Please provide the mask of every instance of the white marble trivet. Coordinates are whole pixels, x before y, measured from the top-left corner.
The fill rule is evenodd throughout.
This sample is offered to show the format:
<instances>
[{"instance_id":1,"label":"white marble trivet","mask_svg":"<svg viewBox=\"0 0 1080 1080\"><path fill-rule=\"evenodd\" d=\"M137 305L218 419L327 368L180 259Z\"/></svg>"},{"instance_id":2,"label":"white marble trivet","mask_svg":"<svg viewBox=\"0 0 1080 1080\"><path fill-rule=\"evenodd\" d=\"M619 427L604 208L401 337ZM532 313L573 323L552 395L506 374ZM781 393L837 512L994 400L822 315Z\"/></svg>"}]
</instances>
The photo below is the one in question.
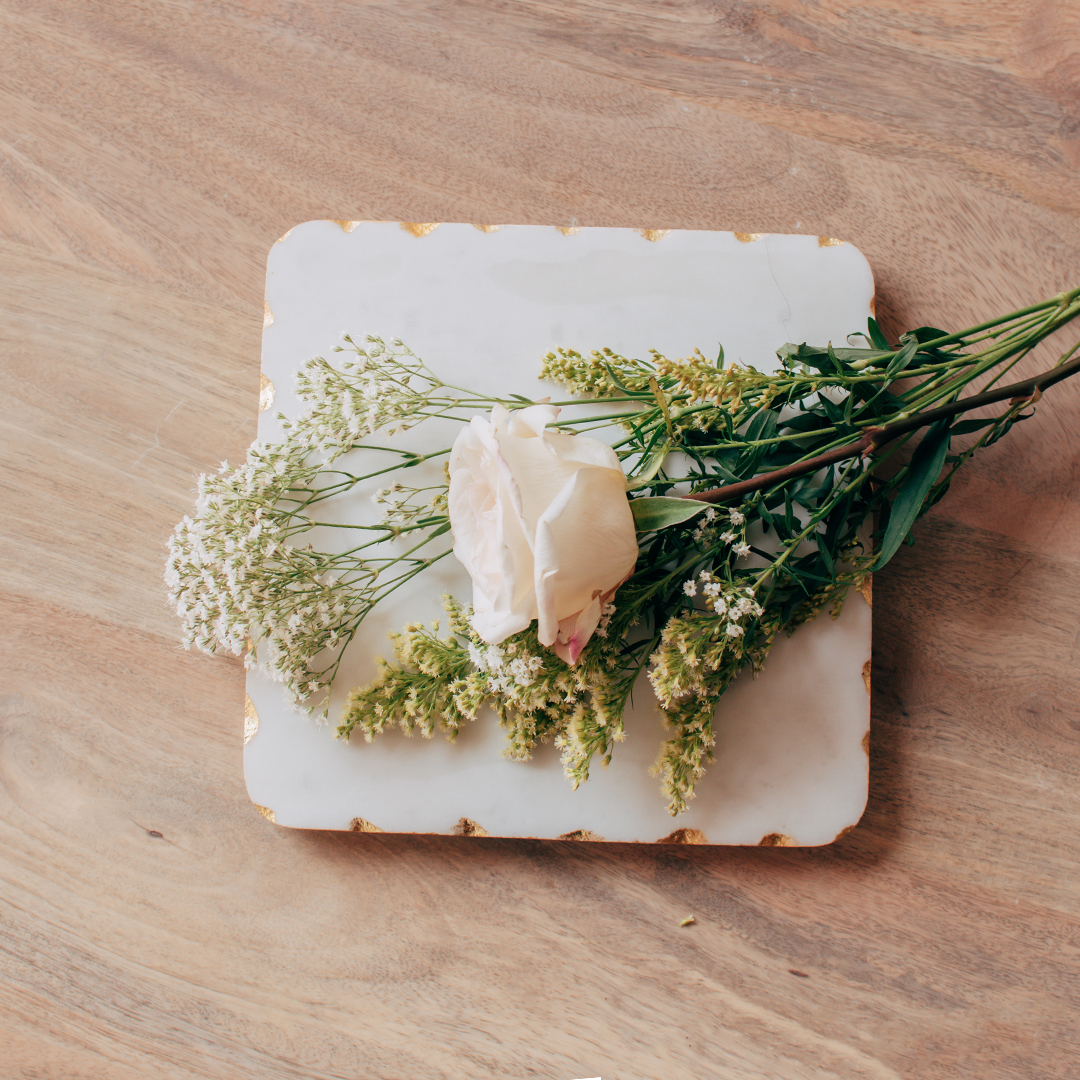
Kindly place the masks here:
<instances>
[{"instance_id":1,"label":"white marble trivet","mask_svg":"<svg viewBox=\"0 0 1080 1080\"><path fill-rule=\"evenodd\" d=\"M549 392L536 378L542 356L556 346L642 355L652 346L669 356L685 356L697 346L708 356L722 343L727 360L776 367L775 349L785 341L843 344L848 334L865 329L875 289L866 259L852 246L824 237L651 230L316 221L294 228L275 244L268 258L259 439L273 441L283 435L275 413L298 414L292 375L309 357L329 354L343 333L401 338L444 379L494 393L517 392L533 398ZM489 713L463 731L455 744L388 732L369 745L357 736L350 744L290 709L280 688L254 670L247 681L245 773L250 796L263 814L281 826L321 829L750 845L809 846L829 843L859 820L866 802L871 614L866 599L853 593L837 622L825 615L775 645L761 677L741 676L724 697L717 715L718 751L687 812L671 819L650 769L666 735L646 681L640 682L611 766L574 792L562 775L556 750L543 747L528 764L502 758L503 734ZM448 558L369 620L348 652L330 713L335 723L348 688L371 678L375 654L392 654L385 635L408 621L438 617L442 592L470 598L469 578ZM369 493L358 492L343 514L371 520ZM421 427L404 438L424 447Z\"/></svg>"}]
</instances>

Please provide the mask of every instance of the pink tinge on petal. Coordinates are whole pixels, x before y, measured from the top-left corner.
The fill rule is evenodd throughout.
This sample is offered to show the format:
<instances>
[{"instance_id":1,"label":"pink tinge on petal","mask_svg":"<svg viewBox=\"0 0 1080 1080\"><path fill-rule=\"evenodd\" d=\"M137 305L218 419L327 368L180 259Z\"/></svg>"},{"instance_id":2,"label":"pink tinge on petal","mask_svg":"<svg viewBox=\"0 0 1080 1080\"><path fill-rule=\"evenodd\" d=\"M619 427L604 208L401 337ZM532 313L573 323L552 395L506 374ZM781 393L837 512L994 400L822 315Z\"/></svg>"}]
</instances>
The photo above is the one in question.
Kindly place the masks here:
<instances>
[{"instance_id":1,"label":"pink tinge on petal","mask_svg":"<svg viewBox=\"0 0 1080 1080\"><path fill-rule=\"evenodd\" d=\"M551 648L554 653L567 664L571 666L575 666L577 657L571 658L571 652L568 645L556 642ZM578 656L581 654L579 650Z\"/></svg>"},{"instance_id":2,"label":"pink tinge on petal","mask_svg":"<svg viewBox=\"0 0 1080 1080\"><path fill-rule=\"evenodd\" d=\"M578 638L571 638L571 641L567 643L556 642L552 647L552 651L561 659L570 666L575 666L588 640L578 642Z\"/></svg>"},{"instance_id":3,"label":"pink tinge on petal","mask_svg":"<svg viewBox=\"0 0 1080 1080\"><path fill-rule=\"evenodd\" d=\"M594 633L600 621L602 608L602 597L597 591L588 606L577 613L560 622L558 637L552 649L559 657L572 666L576 664L583 650Z\"/></svg>"}]
</instances>

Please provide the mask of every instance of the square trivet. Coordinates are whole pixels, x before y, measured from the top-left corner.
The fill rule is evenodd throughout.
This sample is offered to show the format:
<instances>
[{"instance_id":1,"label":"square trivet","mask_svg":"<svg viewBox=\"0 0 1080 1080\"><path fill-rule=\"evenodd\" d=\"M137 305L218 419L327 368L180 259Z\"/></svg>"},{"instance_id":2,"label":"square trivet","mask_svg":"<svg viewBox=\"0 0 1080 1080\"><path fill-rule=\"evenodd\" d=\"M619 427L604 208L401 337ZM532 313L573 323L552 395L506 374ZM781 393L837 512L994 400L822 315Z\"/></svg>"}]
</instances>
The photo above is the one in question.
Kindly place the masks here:
<instances>
[{"instance_id":1,"label":"square trivet","mask_svg":"<svg viewBox=\"0 0 1080 1080\"><path fill-rule=\"evenodd\" d=\"M650 770L667 735L647 680L641 679L625 715L626 735L607 770L596 764L590 780L574 792L563 776L557 749L544 745L524 764L503 758L504 732L486 711L450 744L438 733L429 741L391 729L371 743L336 739L333 732L349 688L372 679L375 656L393 653L385 635L411 621L438 619L444 591L468 601L472 589L466 572L450 557L403 589L365 622L346 654L335 688L328 727L292 711L283 690L257 670L248 671L244 772L251 798L264 815L282 826L319 829L737 845L811 846L829 843L860 820L867 798L871 621L869 598L850 594L839 620L824 614L774 645L761 676L741 675L725 693L716 715L717 751L687 812L672 819ZM285 434L275 414L298 415L292 376L313 355L329 356L343 333L400 338L438 374L456 384L536 398L550 392L537 379L542 356L557 346L643 356L652 347L673 358L700 351L767 370L778 366L774 351L786 341L841 344L872 315L874 283L866 258L851 245L826 237L661 230L342 221L314 221L295 227L275 244L268 259L258 438L276 442ZM369 492L357 491L345 519L374 521ZM400 438L427 450L421 427Z\"/></svg>"}]
</instances>

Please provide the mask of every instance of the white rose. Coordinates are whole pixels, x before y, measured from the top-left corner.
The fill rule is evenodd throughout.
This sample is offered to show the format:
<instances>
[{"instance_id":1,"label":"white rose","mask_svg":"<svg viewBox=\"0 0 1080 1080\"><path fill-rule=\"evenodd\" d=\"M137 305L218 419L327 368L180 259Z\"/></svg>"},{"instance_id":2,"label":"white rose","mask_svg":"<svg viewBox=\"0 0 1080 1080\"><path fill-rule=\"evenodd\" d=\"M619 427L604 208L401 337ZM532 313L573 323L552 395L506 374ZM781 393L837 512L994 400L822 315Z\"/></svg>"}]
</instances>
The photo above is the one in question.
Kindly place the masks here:
<instances>
[{"instance_id":1,"label":"white rose","mask_svg":"<svg viewBox=\"0 0 1080 1080\"><path fill-rule=\"evenodd\" d=\"M551 405L535 405L512 413L496 404L489 419L475 416L455 440L450 459L449 511L455 554L473 579L474 627L486 643L497 644L537 620L539 641L572 665L599 624L603 607L634 568L638 552L634 522L619 461L612 448L593 438L544 431L560 411Z\"/></svg>"}]
</instances>

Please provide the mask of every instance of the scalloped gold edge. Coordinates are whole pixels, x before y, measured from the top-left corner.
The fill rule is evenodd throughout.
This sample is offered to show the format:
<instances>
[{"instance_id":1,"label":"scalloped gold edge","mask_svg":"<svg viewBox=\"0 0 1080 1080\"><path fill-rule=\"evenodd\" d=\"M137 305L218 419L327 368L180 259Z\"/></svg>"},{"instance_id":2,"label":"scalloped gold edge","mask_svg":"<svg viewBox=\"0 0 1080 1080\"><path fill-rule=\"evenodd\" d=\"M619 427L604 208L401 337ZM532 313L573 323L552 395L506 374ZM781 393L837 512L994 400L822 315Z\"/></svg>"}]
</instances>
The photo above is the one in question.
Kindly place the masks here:
<instances>
[{"instance_id":1,"label":"scalloped gold edge","mask_svg":"<svg viewBox=\"0 0 1080 1080\"><path fill-rule=\"evenodd\" d=\"M247 745L254 738L258 731L260 722L257 712L253 703L249 696L245 695L244 722L243 745Z\"/></svg>"},{"instance_id":2,"label":"scalloped gold edge","mask_svg":"<svg viewBox=\"0 0 1080 1080\"><path fill-rule=\"evenodd\" d=\"M262 373L260 373L259 411L262 412L266 411L272 407L276 392L274 385L271 380Z\"/></svg>"},{"instance_id":3,"label":"scalloped gold edge","mask_svg":"<svg viewBox=\"0 0 1080 1080\"><path fill-rule=\"evenodd\" d=\"M858 586L858 590L863 597L868 606L872 611L873 604L872 581L873 575L871 574Z\"/></svg>"},{"instance_id":4,"label":"scalloped gold edge","mask_svg":"<svg viewBox=\"0 0 1080 1080\"><path fill-rule=\"evenodd\" d=\"M706 845L710 842L701 830L693 828L680 828L655 842L659 844Z\"/></svg>"},{"instance_id":5,"label":"scalloped gold edge","mask_svg":"<svg viewBox=\"0 0 1080 1080\"><path fill-rule=\"evenodd\" d=\"M399 222L400 227L405 231L418 238L424 237L429 235L437 229L441 223L437 222L422 223L416 222Z\"/></svg>"},{"instance_id":6,"label":"scalloped gold edge","mask_svg":"<svg viewBox=\"0 0 1080 1080\"><path fill-rule=\"evenodd\" d=\"M490 835L478 822L463 816L458 821L453 830L453 835L459 836L476 837L486 837Z\"/></svg>"},{"instance_id":7,"label":"scalloped gold edge","mask_svg":"<svg viewBox=\"0 0 1080 1080\"><path fill-rule=\"evenodd\" d=\"M354 817L350 822L349 831L353 832L368 833L384 833L384 830L366 819L359 817Z\"/></svg>"},{"instance_id":8,"label":"scalloped gold edge","mask_svg":"<svg viewBox=\"0 0 1080 1080\"><path fill-rule=\"evenodd\" d=\"M764 847L795 847L800 846L793 838L781 833L771 833L765 835L759 842L757 846Z\"/></svg>"}]
</instances>

